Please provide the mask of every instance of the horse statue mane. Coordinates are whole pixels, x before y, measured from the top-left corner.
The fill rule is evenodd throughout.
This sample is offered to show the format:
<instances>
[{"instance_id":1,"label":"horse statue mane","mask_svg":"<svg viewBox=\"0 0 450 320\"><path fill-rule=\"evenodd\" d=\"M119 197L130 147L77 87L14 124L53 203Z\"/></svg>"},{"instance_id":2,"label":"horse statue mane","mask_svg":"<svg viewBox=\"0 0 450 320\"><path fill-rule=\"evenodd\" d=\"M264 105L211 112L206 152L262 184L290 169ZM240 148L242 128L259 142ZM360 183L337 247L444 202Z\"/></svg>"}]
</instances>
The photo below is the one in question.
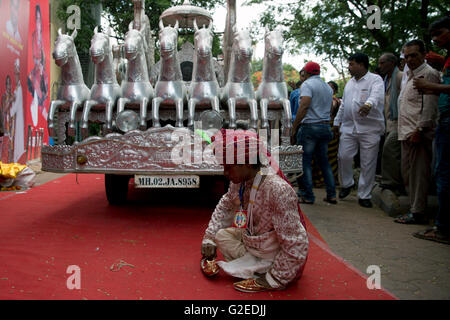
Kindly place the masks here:
<instances>
[{"instance_id":1,"label":"horse statue mane","mask_svg":"<svg viewBox=\"0 0 450 320\"><path fill-rule=\"evenodd\" d=\"M61 68L61 75L57 95L57 100L53 100L50 105L48 120L48 127L50 136L55 137L56 133L54 129L54 116L58 108L70 110L69 134L74 134L75 130L76 113L79 106L83 104L85 100L89 99L90 91L84 81L81 66L74 41L77 34L76 28L70 36L62 33L61 29L59 29L53 53L55 64Z\"/></svg>"},{"instance_id":2,"label":"horse statue mane","mask_svg":"<svg viewBox=\"0 0 450 320\"><path fill-rule=\"evenodd\" d=\"M160 42L160 54L161 58L160 69L158 80L155 86L155 94L152 103L152 117L153 127L160 127L159 110L160 105L175 105L176 109L176 127L183 127L183 110L184 102L187 101L186 88L183 81L180 65L177 58L178 20L173 28L171 25L165 26L161 19L159 24L160 28L159 36Z\"/></svg>"},{"instance_id":3,"label":"horse statue mane","mask_svg":"<svg viewBox=\"0 0 450 320\"><path fill-rule=\"evenodd\" d=\"M105 111L106 117L106 130L112 130L112 119L113 109L121 93L120 87L117 80L114 68L112 50L111 51L109 29L108 30L108 34L98 32L98 26L94 30L94 35L91 40L90 55L95 67L94 83L91 89L90 99L85 102L82 117L81 128L82 136L87 137L89 114L92 107L96 108L101 111Z\"/></svg>"},{"instance_id":4,"label":"horse statue mane","mask_svg":"<svg viewBox=\"0 0 450 320\"><path fill-rule=\"evenodd\" d=\"M212 47L213 35L211 22L208 27L198 28L196 20L195 18L193 22L195 32L194 37L194 59L192 79L189 90L188 113L188 127L193 127L194 123L195 108L198 106L205 108L206 107L212 107L213 110L220 112L220 106L219 102L220 88L215 73L213 64Z\"/></svg>"},{"instance_id":5,"label":"horse statue mane","mask_svg":"<svg viewBox=\"0 0 450 320\"><path fill-rule=\"evenodd\" d=\"M129 30L125 36L125 43L124 45L126 58L128 62L125 79L122 81L121 86L122 94L117 103L117 115L124 110L126 105L129 104L133 107L139 104L140 114L140 129L144 131L147 127L147 109L149 101L153 98L153 88L149 81L149 76L148 72L145 52L146 48L144 36L142 34L139 30L134 29L130 26Z\"/></svg>"},{"instance_id":6,"label":"horse statue mane","mask_svg":"<svg viewBox=\"0 0 450 320\"><path fill-rule=\"evenodd\" d=\"M283 110L284 119L283 123L284 129L283 136L290 135L291 122L292 116L286 82L285 84L282 62L283 50L283 37L281 31L278 30L270 31L266 28L265 37L265 51L263 63L263 72L262 81L259 86L256 94L261 110L261 116L262 128L269 128L268 117L268 109Z\"/></svg>"},{"instance_id":7,"label":"horse statue mane","mask_svg":"<svg viewBox=\"0 0 450 320\"><path fill-rule=\"evenodd\" d=\"M258 121L258 113L257 102L255 98L255 94L253 85L251 81L251 68L250 64L253 52L252 48L251 39L248 31L244 30L238 31L234 30L233 35L234 35L227 82L225 86L222 90L221 101L228 105L230 123L229 124L229 128L236 128L236 108L244 108L248 106L250 109L250 127L257 129Z\"/></svg>"},{"instance_id":8,"label":"horse statue mane","mask_svg":"<svg viewBox=\"0 0 450 320\"><path fill-rule=\"evenodd\" d=\"M123 46L122 46L118 44L112 46L113 60L113 65L117 80L119 85L120 85L123 79L125 78L127 65L126 59L123 58L123 49L122 51Z\"/></svg>"}]
</instances>

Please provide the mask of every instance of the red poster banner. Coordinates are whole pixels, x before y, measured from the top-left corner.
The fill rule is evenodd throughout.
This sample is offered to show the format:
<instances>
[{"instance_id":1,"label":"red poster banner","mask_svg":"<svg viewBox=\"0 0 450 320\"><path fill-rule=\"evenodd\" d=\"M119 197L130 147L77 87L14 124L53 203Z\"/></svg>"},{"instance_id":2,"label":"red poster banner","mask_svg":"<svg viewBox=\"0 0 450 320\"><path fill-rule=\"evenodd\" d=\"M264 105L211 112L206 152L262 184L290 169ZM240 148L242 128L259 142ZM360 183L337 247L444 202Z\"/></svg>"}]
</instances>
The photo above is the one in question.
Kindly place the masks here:
<instances>
[{"instance_id":1,"label":"red poster banner","mask_svg":"<svg viewBox=\"0 0 450 320\"><path fill-rule=\"evenodd\" d=\"M49 4L48 0L0 0L0 94L1 98L0 111L0 161L7 163L18 162L23 164L27 161L39 156L35 152L34 148L39 142L48 143L47 124L47 115L49 106L50 64L50 43ZM37 133L42 131L43 135L42 140Z\"/></svg>"},{"instance_id":2,"label":"red poster banner","mask_svg":"<svg viewBox=\"0 0 450 320\"><path fill-rule=\"evenodd\" d=\"M29 7L28 57L26 105L26 111L27 127L31 125L31 130L29 138L28 159L34 159L37 151L33 149L41 143L40 131L43 135L43 143L48 143L47 122L47 118L50 100L50 62L51 62L50 49L49 0L31 0Z\"/></svg>"},{"instance_id":3,"label":"red poster banner","mask_svg":"<svg viewBox=\"0 0 450 320\"><path fill-rule=\"evenodd\" d=\"M26 104L27 66L28 44L28 25L29 1L11 0L2 0L0 4L0 79L1 109L3 132L1 150L1 156L2 162L25 162L25 152Z\"/></svg>"}]
</instances>

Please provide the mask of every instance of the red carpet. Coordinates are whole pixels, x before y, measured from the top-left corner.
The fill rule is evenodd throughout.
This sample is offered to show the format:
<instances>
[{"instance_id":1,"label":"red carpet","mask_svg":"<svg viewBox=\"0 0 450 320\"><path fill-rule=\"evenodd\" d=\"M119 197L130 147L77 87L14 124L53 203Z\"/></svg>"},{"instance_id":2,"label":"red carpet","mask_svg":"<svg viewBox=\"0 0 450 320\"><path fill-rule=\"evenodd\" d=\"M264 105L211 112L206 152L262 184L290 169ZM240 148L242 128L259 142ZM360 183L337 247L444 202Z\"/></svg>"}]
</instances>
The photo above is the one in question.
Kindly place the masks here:
<instances>
[{"instance_id":1,"label":"red carpet","mask_svg":"<svg viewBox=\"0 0 450 320\"><path fill-rule=\"evenodd\" d=\"M138 200L124 207L113 207L108 205L104 191L104 179L102 175L78 175L78 185L74 175L68 175L21 193L0 192L0 299L164 299L185 300L211 299L215 300L260 299L294 300L339 299L396 299L393 295L384 290L369 290L366 286L366 277L332 253L309 222L310 242L310 253L304 274L300 281L283 291L248 294L235 291L232 286L234 279L222 273L214 280L205 278L199 268L201 239L214 206L207 208L190 204L199 201L189 195L184 210L171 208L167 204L178 200L173 192L170 200L161 198L151 202L152 194L143 196L150 199L143 203L141 194L132 194ZM69 276L66 272L69 265L78 265L81 271L81 289L68 290L66 283ZM118 269L119 261L127 264Z\"/></svg>"}]
</instances>

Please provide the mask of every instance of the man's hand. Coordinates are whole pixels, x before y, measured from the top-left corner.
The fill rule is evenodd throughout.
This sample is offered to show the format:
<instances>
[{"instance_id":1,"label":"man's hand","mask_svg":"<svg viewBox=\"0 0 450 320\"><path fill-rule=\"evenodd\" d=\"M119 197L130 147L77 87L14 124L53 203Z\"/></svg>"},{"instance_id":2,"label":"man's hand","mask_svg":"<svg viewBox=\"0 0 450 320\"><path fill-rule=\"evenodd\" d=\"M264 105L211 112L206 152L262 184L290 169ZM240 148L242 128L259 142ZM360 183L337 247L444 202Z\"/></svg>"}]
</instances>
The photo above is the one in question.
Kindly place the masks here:
<instances>
[{"instance_id":1,"label":"man's hand","mask_svg":"<svg viewBox=\"0 0 450 320\"><path fill-rule=\"evenodd\" d=\"M367 103L365 103L365 104L361 106L358 112L361 117L366 117L369 113L371 109L371 105Z\"/></svg>"},{"instance_id":2,"label":"man's hand","mask_svg":"<svg viewBox=\"0 0 450 320\"><path fill-rule=\"evenodd\" d=\"M213 259L217 256L216 251L216 246L212 244L208 243L204 244L202 244L201 251L202 256L208 259L209 260Z\"/></svg>"},{"instance_id":3,"label":"man's hand","mask_svg":"<svg viewBox=\"0 0 450 320\"><path fill-rule=\"evenodd\" d=\"M425 94L434 94L434 91L430 89L431 82L423 78L417 78L413 79L413 85L414 89L417 89L420 93Z\"/></svg>"},{"instance_id":4,"label":"man's hand","mask_svg":"<svg viewBox=\"0 0 450 320\"><path fill-rule=\"evenodd\" d=\"M421 142L422 140L422 132L418 130L414 131L412 135L409 137L409 141L416 144Z\"/></svg>"}]
</instances>

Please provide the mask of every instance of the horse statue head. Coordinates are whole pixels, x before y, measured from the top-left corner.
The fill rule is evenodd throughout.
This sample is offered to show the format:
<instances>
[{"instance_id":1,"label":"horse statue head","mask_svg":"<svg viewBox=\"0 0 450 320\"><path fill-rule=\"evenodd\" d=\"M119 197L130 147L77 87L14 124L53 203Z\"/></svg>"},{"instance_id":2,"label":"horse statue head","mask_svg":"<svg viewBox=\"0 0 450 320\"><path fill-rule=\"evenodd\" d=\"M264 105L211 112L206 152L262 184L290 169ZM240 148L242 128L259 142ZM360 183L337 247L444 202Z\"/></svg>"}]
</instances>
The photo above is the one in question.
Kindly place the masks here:
<instances>
[{"instance_id":1,"label":"horse statue head","mask_svg":"<svg viewBox=\"0 0 450 320\"><path fill-rule=\"evenodd\" d=\"M275 58L279 58L283 55L284 51L283 46L283 36L281 30L277 30L269 31L266 27L265 32L265 55L270 59Z\"/></svg>"},{"instance_id":2,"label":"horse statue head","mask_svg":"<svg viewBox=\"0 0 450 320\"><path fill-rule=\"evenodd\" d=\"M284 82L284 76L282 62L282 57L284 52L283 43L283 36L281 30L276 30L270 31L266 28L264 37L265 41L265 49L263 65L263 81L272 82Z\"/></svg>"},{"instance_id":3,"label":"horse statue head","mask_svg":"<svg viewBox=\"0 0 450 320\"><path fill-rule=\"evenodd\" d=\"M206 59L212 57L212 51L213 35L211 22L206 28L203 24L203 28L198 28L197 23L195 18L193 23L195 32L194 37L194 43L195 51L198 57Z\"/></svg>"},{"instance_id":4,"label":"horse statue head","mask_svg":"<svg viewBox=\"0 0 450 320\"><path fill-rule=\"evenodd\" d=\"M248 30L243 30L237 31L235 28L233 31L233 35L232 54L230 64L230 69L228 73L228 81L233 82L246 82L250 81L250 64L253 52L250 34Z\"/></svg>"},{"instance_id":5,"label":"horse statue head","mask_svg":"<svg viewBox=\"0 0 450 320\"><path fill-rule=\"evenodd\" d=\"M130 61L135 60L138 56L140 54L145 54L145 50L147 49L145 40L141 32L138 30L130 28L128 32L126 33L125 38L125 43L124 45L125 49L125 53L126 59Z\"/></svg>"},{"instance_id":6,"label":"horse statue head","mask_svg":"<svg viewBox=\"0 0 450 320\"><path fill-rule=\"evenodd\" d=\"M146 42L142 32L131 27L127 33L126 32L124 46L125 56L128 61L127 67L126 74L127 81L136 82L144 81L147 82L149 78L145 51L146 53L147 47Z\"/></svg>"},{"instance_id":7,"label":"horse statue head","mask_svg":"<svg viewBox=\"0 0 450 320\"><path fill-rule=\"evenodd\" d=\"M70 58L77 56L76 48L74 42L74 38L75 40L77 34L77 30L75 28L72 35L67 35L62 33L61 28L58 31L58 36L56 40L53 53L53 57L55 60L56 65L60 67L64 66L68 62Z\"/></svg>"},{"instance_id":8,"label":"horse statue head","mask_svg":"<svg viewBox=\"0 0 450 320\"><path fill-rule=\"evenodd\" d=\"M104 33L98 32L98 27L95 27L94 31L94 35L91 40L90 53L91 59L94 64L98 64L104 61L106 57L112 58L111 54L109 35Z\"/></svg>"},{"instance_id":9,"label":"horse statue head","mask_svg":"<svg viewBox=\"0 0 450 320\"><path fill-rule=\"evenodd\" d=\"M169 26L164 26L163 20L160 20L159 25L160 29L159 33L160 47L160 53L161 59L167 59L173 57L174 53L176 55L177 44L178 40L178 27L179 25L178 20L173 28L170 24Z\"/></svg>"},{"instance_id":10,"label":"horse statue head","mask_svg":"<svg viewBox=\"0 0 450 320\"><path fill-rule=\"evenodd\" d=\"M252 57L253 51L252 47L252 43L249 31L248 30L244 30L236 31L238 30L233 30L233 36L234 34L233 41L232 50L235 57L236 58L240 61L250 61Z\"/></svg>"}]
</instances>

